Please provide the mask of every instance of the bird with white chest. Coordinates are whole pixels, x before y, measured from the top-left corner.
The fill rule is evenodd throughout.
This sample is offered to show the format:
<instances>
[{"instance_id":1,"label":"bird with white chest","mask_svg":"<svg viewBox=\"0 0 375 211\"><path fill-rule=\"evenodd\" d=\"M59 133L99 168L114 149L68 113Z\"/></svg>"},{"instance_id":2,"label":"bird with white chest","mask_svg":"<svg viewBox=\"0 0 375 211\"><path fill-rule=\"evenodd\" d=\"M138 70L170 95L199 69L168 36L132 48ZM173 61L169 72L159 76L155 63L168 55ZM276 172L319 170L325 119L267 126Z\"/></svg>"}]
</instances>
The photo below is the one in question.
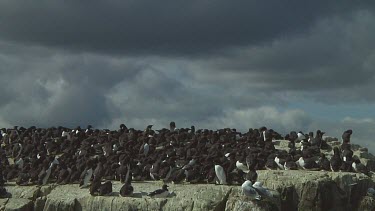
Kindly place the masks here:
<instances>
[{"instance_id":1,"label":"bird with white chest","mask_svg":"<svg viewBox=\"0 0 375 211\"><path fill-rule=\"evenodd\" d=\"M213 167L215 168L215 172L217 179L217 183L221 185L225 185L227 184L225 171L224 170L222 166L217 164Z\"/></svg>"}]
</instances>

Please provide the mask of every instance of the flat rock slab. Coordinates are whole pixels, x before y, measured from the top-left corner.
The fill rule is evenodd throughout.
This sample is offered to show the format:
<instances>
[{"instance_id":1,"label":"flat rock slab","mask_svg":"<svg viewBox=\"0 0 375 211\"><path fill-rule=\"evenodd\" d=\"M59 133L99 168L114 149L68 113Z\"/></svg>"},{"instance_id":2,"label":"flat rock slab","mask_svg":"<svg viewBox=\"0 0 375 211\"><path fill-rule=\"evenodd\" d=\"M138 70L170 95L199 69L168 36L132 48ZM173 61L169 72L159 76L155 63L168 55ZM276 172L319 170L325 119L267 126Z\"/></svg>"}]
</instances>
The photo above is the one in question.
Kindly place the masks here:
<instances>
[{"instance_id":1,"label":"flat rock slab","mask_svg":"<svg viewBox=\"0 0 375 211\"><path fill-rule=\"evenodd\" d=\"M12 198L20 198L25 199L34 200L38 197L40 189L42 189L36 186L19 186L14 183L10 183L12 184L6 186L7 191L11 193L12 194Z\"/></svg>"},{"instance_id":2,"label":"flat rock slab","mask_svg":"<svg viewBox=\"0 0 375 211\"><path fill-rule=\"evenodd\" d=\"M76 185L72 185L56 186L46 197L45 209L62 210L146 210L213 210L225 197L227 193L231 190L231 186L202 185L198 184L194 185L186 184L169 184L169 189L173 194L167 198L157 199L147 196L148 193L161 188L163 183L159 182L151 182L133 183L134 193L132 197L123 197L119 196L119 191L123 185L118 182L113 182L113 193L109 196L91 196L88 189L81 189Z\"/></svg>"},{"instance_id":3,"label":"flat rock slab","mask_svg":"<svg viewBox=\"0 0 375 211\"><path fill-rule=\"evenodd\" d=\"M33 201L27 199L17 198L10 198L8 199L0 199L0 210L9 211L28 211L33 210Z\"/></svg>"}]
</instances>

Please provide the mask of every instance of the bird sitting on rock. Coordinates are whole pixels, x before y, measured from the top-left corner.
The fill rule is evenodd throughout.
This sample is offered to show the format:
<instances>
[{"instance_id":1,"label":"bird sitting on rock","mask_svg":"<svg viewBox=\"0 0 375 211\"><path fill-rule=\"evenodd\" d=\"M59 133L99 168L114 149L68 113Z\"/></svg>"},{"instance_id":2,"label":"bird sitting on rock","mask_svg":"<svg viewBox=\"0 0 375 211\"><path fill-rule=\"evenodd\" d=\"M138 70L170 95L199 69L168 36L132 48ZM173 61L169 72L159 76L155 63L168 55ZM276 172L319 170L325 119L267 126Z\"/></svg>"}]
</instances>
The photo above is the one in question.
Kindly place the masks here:
<instances>
[{"instance_id":1,"label":"bird sitting on rock","mask_svg":"<svg viewBox=\"0 0 375 211\"><path fill-rule=\"evenodd\" d=\"M263 187L263 183L258 181L253 184L253 188L255 188L259 195L263 198L272 198L273 196L271 192L267 189Z\"/></svg>"},{"instance_id":2,"label":"bird sitting on rock","mask_svg":"<svg viewBox=\"0 0 375 211\"><path fill-rule=\"evenodd\" d=\"M162 189L158 189L154 191L149 193L148 196L155 198L163 198L168 197L169 193L168 187L165 183L162 187Z\"/></svg>"},{"instance_id":3,"label":"bird sitting on rock","mask_svg":"<svg viewBox=\"0 0 375 211\"><path fill-rule=\"evenodd\" d=\"M324 171L331 171L330 161L327 159L324 153L321 153L320 156L318 163L320 169Z\"/></svg>"},{"instance_id":4,"label":"bird sitting on rock","mask_svg":"<svg viewBox=\"0 0 375 211\"><path fill-rule=\"evenodd\" d=\"M121 187L120 191L120 195L124 197L132 195L134 190L133 186L131 185L131 181L132 177L131 174L130 165L127 165L127 171L125 180L125 184Z\"/></svg>"},{"instance_id":5,"label":"bird sitting on rock","mask_svg":"<svg viewBox=\"0 0 375 211\"><path fill-rule=\"evenodd\" d=\"M369 171L367 167L363 164L361 162L359 158L357 157L353 157L354 162L352 163L352 167L354 171L358 173L362 173L366 175L369 175Z\"/></svg>"},{"instance_id":6,"label":"bird sitting on rock","mask_svg":"<svg viewBox=\"0 0 375 211\"><path fill-rule=\"evenodd\" d=\"M105 184L101 184L99 190L99 195L102 196L108 195L112 193L112 183L111 181L107 181L105 182L103 183Z\"/></svg>"},{"instance_id":7,"label":"bird sitting on rock","mask_svg":"<svg viewBox=\"0 0 375 211\"><path fill-rule=\"evenodd\" d=\"M247 180L242 184L241 188L242 186L242 191L244 195L252 200L261 200L261 196L259 194L253 186L251 181Z\"/></svg>"}]
</instances>

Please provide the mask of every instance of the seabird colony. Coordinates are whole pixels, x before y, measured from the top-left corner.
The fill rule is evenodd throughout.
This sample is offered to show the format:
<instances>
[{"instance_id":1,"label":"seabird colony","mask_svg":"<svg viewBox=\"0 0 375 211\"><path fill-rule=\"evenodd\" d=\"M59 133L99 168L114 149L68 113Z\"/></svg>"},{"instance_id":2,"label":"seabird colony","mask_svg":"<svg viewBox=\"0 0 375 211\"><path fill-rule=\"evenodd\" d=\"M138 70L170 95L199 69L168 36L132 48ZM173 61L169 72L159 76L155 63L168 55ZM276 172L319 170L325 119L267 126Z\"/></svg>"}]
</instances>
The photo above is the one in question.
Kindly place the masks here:
<instances>
[{"instance_id":1,"label":"seabird colony","mask_svg":"<svg viewBox=\"0 0 375 211\"><path fill-rule=\"evenodd\" d=\"M32 127L26 128L16 126L12 129L1 129L0 136L0 197L9 197L4 185L9 181L15 181L18 186L33 185L43 186L49 183L66 184L78 184L82 188L88 188L91 195L106 195L112 192L112 181L120 181L124 184L119 191L121 196L131 196L134 190L131 181L162 180L164 183L163 188L147 194L151 197L167 197L169 193L167 184L184 182L229 185L241 185L245 195L258 200L269 194L258 180L257 170L299 170L303 169L314 170L360 172L366 174L370 173L359 159L353 156L350 141L352 130L345 131L342 136L342 145L333 149L334 154L329 161L320 150L331 147L322 139L324 132L319 130L315 133L305 134L301 131L297 132L293 131L283 136L271 129L264 127L257 129L250 129L245 133L241 133L233 129L227 128L214 131L206 129L196 130L194 126L190 128L176 128L175 122L171 122L168 129L154 130L152 125L148 125L145 130L138 130L121 125L117 131L95 129L90 125L84 129L79 127L72 129L63 127L41 128ZM289 140L289 151L276 149L273 140Z\"/></svg>"}]
</instances>

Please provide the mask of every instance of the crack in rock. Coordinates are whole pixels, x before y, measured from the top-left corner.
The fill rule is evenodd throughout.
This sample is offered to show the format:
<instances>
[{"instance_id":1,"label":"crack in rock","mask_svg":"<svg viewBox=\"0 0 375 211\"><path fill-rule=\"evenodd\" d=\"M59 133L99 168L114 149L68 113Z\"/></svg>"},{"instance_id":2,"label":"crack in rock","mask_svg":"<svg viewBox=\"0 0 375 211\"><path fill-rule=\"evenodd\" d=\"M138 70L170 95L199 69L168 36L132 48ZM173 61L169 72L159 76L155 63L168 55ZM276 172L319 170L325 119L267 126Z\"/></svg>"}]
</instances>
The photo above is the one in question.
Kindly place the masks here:
<instances>
[{"instance_id":1,"label":"crack in rock","mask_svg":"<svg viewBox=\"0 0 375 211\"><path fill-rule=\"evenodd\" d=\"M166 205L168 201L166 198L164 201L163 199L160 203L160 210L162 211L165 205Z\"/></svg>"},{"instance_id":2,"label":"crack in rock","mask_svg":"<svg viewBox=\"0 0 375 211\"><path fill-rule=\"evenodd\" d=\"M226 207L226 205L233 188L230 188L229 190L223 198L216 206L214 210L217 211L224 211Z\"/></svg>"},{"instance_id":3,"label":"crack in rock","mask_svg":"<svg viewBox=\"0 0 375 211\"><path fill-rule=\"evenodd\" d=\"M4 203L0 208L1 211L6 209L6 206L10 199L8 198L7 198Z\"/></svg>"}]
</instances>

